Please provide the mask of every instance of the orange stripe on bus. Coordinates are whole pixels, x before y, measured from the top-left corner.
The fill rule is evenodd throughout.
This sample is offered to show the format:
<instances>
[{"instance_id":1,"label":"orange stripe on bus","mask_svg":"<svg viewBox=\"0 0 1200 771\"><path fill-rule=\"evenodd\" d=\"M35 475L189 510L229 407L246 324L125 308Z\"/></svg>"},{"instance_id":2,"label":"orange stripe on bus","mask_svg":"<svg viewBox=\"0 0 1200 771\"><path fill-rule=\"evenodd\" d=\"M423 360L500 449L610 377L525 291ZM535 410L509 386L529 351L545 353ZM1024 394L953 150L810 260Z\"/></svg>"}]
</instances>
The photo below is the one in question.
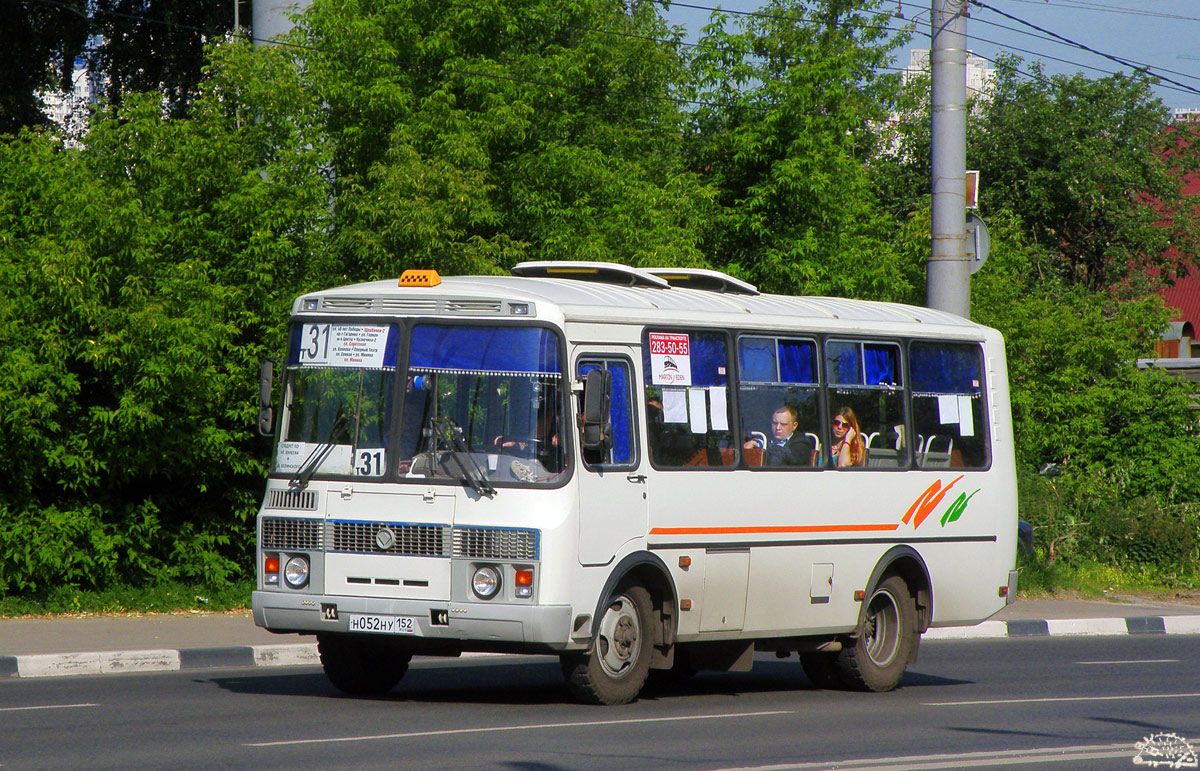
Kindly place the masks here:
<instances>
[{"instance_id":1,"label":"orange stripe on bus","mask_svg":"<svg viewBox=\"0 0 1200 771\"><path fill-rule=\"evenodd\" d=\"M706 535L751 534L807 533L830 532L858 532L891 531L898 529L899 524L853 524L847 525L783 526L739 527L660 527L650 529L650 535Z\"/></svg>"}]
</instances>

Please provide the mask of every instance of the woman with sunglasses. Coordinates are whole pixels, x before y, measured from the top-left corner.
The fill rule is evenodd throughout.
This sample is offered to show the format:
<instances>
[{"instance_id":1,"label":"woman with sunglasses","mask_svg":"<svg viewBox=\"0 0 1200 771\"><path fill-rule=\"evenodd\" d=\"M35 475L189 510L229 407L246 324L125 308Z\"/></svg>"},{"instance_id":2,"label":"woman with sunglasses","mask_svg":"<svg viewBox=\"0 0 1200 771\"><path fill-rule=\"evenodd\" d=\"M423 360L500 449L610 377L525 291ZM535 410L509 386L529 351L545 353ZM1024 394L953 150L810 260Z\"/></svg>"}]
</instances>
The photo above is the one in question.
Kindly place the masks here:
<instances>
[{"instance_id":1,"label":"woman with sunglasses","mask_svg":"<svg viewBox=\"0 0 1200 771\"><path fill-rule=\"evenodd\" d=\"M833 442L831 449L831 460L838 467L854 466L861 465L865 460L865 449L855 414L851 408L843 407L836 412L832 420Z\"/></svg>"}]
</instances>

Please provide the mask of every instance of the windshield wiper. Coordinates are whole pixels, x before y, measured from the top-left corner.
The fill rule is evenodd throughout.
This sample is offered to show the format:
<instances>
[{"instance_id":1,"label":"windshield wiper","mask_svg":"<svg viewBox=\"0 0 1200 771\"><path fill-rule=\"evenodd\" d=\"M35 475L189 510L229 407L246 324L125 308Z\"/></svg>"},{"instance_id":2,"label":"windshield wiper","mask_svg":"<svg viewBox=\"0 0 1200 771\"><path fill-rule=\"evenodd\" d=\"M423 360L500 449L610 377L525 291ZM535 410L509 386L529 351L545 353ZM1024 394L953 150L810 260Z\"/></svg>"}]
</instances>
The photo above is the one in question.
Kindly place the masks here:
<instances>
[{"instance_id":1,"label":"windshield wiper","mask_svg":"<svg viewBox=\"0 0 1200 771\"><path fill-rule=\"evenodd\" d=\"M491 484L485 472L471 452L463 436L462 428L447 414L440 417L431 419L435 440L439 437L447 441L454 451L453 455L462 472L461 478L478 494L490 497L496 495L496 490Z\"/></svg>"},{"instance_id":2,"label":"windshield wiper","mask_svg":"<svg viewBox=\"0 0 1200 771\"><path fill-rule=\"evenodd\" d=\"M329 430L324 441L316 446L289 482L289 489L300 490L305 489L314 473L325 461L336 445L336 440L341 433L343 433L349 421L348 417L343 413L338 416Z\"/></svg>"}]
</instances>

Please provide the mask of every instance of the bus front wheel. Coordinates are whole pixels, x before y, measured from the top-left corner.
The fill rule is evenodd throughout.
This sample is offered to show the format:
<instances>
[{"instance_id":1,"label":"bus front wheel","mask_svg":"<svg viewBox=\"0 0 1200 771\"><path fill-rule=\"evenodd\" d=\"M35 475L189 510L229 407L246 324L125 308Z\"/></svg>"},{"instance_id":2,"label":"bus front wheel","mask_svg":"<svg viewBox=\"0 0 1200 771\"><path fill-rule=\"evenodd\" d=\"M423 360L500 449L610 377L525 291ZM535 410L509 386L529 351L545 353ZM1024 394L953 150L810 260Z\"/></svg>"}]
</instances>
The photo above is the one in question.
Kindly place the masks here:
<instances>
[{"instance_id":1,"label":"bus front wheel","mask_svg":"<svg viewBox=\"0 0 1200 771\"><path fill-rule=\"evenodd\" d=\"M562 669L568 685L575 697L587 703L613 705L631 702L638 696L647 678L651 654L651 627L653 612L650 594L641 586L628 586L617 591L604 610L591 651L586 654L564 654L561 659Z\"/></svg>"},{"instance_id":2,"label":"bus front wheel","mask_svg":"<svg viewBox=\"0 0 1200 771\"><path fill-rule=\"evenodd\" d=\"M394 688L408 670L411 654L393 644L388 640L368 635L332 634L317 634L319 656L326 676L334 686L346 694L356 696L376 696L385 694Z\"/></svg>"},{"instance_id":3,"label":"bus front wheel","mask_svg":"<svg viewBox=\"0 0 1200 771\"><path fill-rule=\"evenodd\" d=\"M899 684L911 654L916 634L916 613L913 599L904 580L898 576L891 576L879 584L869 595L862 625L853 645L844 648L837 656L838 673L844 685L853 689L879 692L891 690Z\"/></svg>"}]
</instances>

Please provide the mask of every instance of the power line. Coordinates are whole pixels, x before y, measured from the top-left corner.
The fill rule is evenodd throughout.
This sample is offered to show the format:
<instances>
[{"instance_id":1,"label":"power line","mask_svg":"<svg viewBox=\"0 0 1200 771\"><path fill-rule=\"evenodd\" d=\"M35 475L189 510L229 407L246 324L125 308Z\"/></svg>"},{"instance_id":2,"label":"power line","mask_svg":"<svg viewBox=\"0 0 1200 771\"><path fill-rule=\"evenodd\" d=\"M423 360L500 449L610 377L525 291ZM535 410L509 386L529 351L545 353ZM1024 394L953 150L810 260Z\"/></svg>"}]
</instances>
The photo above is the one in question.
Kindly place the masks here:
<instances>
[{"instance_id":1,"label":"power line","mask_svg":"<svg viewBox=\"0 0 1200 771\"><path fill-rule=\"evenodd\" d=\"M1200 90L1191 86L1157 74L1154 70L1144 66L1139 66L1124 59L1098 50L1000 10L981 0L971 0L975 5L989 10L1011 20L1053 37L1063 43L1102 57L1121 65L1156 77L1160 80L1174 85L1190 93L1200 95Z\"/></svg>"},{"instance_id":2,"label":"power line","mask_svg":"<svg viewBox=\"0 0 1200 771\"><path fill-rule=\"evenodd\" d=\"M1081 0L1056 2L1052 0L1009 0L1009 2L1018 2L1046 6L1105 12L1150 18L1158 18L1187 21L1200 21L1200 17L1195 17L1166 13L1159 11L1151 11L1113 6Z\"/></svg>"}]
</instances>

